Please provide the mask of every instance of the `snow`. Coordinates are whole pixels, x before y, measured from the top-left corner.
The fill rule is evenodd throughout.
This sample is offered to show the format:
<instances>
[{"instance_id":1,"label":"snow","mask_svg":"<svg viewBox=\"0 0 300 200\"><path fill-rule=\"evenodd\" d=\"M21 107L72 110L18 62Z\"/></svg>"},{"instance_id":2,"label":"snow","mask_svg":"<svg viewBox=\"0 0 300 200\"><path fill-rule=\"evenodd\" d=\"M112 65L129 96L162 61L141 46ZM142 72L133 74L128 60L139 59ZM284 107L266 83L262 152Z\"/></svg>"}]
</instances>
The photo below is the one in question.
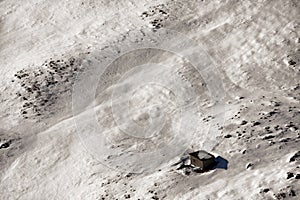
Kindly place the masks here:
<instances>
[{"instance_id":1,"label":"snow","mask_svg":"<svg viewBox=\"0 0 300 200\"><path fill-rule=\"evenodd\" d=\"M147 0L133 1L77 1L37 1L25 0L21 2L2 0L0 4L0 109L0 187L1 199L298 199L300 194L299 175L299 159L290 160L299 151L300 129L299 20L299 3L295 1L218 1L174 0L152 1ZM187 175L171 166L186 154L198 150L205 150L228 161L228 169L216 169L202 174L194 173Z\"/></svg>"}]
</instances>

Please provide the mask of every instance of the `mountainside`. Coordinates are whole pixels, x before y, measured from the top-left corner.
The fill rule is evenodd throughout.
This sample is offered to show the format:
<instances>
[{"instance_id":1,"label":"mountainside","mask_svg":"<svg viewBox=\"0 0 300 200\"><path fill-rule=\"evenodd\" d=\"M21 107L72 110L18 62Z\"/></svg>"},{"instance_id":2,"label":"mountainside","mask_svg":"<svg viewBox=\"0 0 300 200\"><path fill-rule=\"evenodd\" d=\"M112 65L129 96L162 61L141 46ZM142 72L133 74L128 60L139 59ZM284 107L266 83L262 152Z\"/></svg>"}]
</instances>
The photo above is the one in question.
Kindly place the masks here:
<instances>
[{"instance_id":1,"label":"mountainside","mask_svg":"<svg viewBox=\"0 0 300 200\"><path fill-rule=\"evenodd\" d=\"M123 1L94 0L80 1L13 1L1 0L0 5L0 110L0 199L201 199L262 199L300 199L300 49L300 6L298 1L289 0L235 1L157 0ZM189 153L198 150L205 150L229 163L226 169L217 168L204 173L189 173L171 166Z\"/></svg>"}]
</instances>

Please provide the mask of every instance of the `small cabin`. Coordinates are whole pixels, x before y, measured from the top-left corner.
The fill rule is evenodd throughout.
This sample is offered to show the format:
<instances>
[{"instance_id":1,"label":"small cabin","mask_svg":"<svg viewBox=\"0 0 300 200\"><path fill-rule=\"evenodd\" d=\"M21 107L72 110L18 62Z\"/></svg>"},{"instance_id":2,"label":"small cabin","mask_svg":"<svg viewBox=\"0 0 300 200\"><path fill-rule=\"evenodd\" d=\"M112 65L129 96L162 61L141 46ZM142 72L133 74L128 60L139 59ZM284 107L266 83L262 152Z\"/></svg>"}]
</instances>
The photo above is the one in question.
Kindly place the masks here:
<instances>
[{"instance_id":1,"label":"small cabin","mask_svg":"<svg viewBox=\"0 0 300 200\"><path fill-rule=\"evenodd\" d=\"M190 160L191 166L195 167L199 167L200 169L205 171L208 170L212 169L215 165L216 164L215 160L215 156L203 150L201 150L199 151L193 152L189 154L190 158Z\"/></svg>"}]
</instances>

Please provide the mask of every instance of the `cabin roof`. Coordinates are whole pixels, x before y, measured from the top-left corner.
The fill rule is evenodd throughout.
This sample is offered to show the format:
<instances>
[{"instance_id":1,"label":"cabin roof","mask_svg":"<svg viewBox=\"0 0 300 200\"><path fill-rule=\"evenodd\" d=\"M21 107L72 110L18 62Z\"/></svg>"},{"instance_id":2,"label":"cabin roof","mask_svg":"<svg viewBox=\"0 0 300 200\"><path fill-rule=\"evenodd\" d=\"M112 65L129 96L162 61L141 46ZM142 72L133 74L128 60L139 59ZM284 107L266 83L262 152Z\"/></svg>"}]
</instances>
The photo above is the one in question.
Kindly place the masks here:
<instances>
[{"instance_id":1,"label":"cabin roof","mask_svg":"<svg viewBox=\"0 0 300 200\"><path fill-rule=\"evenodd\" d=\"M188 155L201 159L199 160L206 160L214 158L215 157L211 154L203 150L198 150L200 151L193 152Z\"/></svg>"}]
</instances>

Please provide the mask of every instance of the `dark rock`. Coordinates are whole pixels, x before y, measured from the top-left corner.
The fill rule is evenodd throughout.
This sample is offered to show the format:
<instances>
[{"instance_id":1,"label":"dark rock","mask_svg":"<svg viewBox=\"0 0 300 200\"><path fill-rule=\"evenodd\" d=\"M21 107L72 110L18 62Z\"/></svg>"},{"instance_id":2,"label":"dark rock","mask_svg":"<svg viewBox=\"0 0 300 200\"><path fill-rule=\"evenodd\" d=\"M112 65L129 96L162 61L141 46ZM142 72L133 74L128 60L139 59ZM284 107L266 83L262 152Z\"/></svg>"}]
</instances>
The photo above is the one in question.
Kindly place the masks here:
<instances>
[{"instance_id":1,"label":"dark rock","mask_svg":"<svg viewBox=\"0 0 300 200\"><path fill-rule=\"evenodd\" d=\"M252 126L256 126L262 124L259 122L254 122L252 125Z\"/></svg>"},{"instance_id":2,"label":"dark rock","mask_svg":"<svg viewBox=\"0 0 300 200\"><path fill-rule=\"evenodd\" d=\"M246 169L248 169L254 165L253 163L249 163L246 165Z\"/></svg>"},{"instance_id":3,"label":"dark rock","mask_svg":"<svg viewBox=\"0 0 300 200\"><path fill-rule=\"evenodd\" d=\"M278 102L272 102L272 104L275 108L276 107L280 106L280 103Z\"/></svg>"},{"instance_id":4,"label":"dark rock","mask_svg":"<svg viewBox=\"0 0 300 200\"><path fill-rule=\"evenodd\" d=\"M292 186L288 186L285 188L280 189L280 192L276 194L275 195L276 199L280 200L281 199L285 199L289 197L294 197L296 196L296 192L290 187Z\"/></svg>"},{"instance_id":5,"label":"dark rock","mask_svg":"<svg viewBox=\"0 0 300 200\"><path fill-rule=\"evenodd\" d=\"M272 111L267 114L270 116L272 116L277 113L276 111Z\"/></svg>"},{"instance_id":6,"label":"dark rock","mask_svg":"<svg viewBox=\"0 0 300 200\"><path fill-rule=\"evenodd\" d=\"M294 127L294 124L290 122L289 124L285 124L286 129L287 128Z\"/></svg>"},{"instance_id":7,"label":"dark rock","mask_svg":"<svg viewBox=\"0 0 300 200\"><path fill-rule=\"evenodd\" d=\"M279 131L277 130L283 129L278 125L277 124L274 128L274 130Z\"/></svg>"},{"instance_id":8,"label":"dark rock","mask_svg":"<svg viewBox=\"0 0 300 200\"><path fill-rule=\"evenodd\" d=\"M296 65L296 62L292 60L289 60L288 63L290 65Z\"/></svg>"},{"instance_id":9,"label":"dark rock","mask_svg":"<svg viewBox=\"0 0 300 200\"><path fill-rule=\"evenodd\" d=\"M281 192L275 195L276 199L281 200L279 199L283 199L287 197L286 193Z\"/></svg>"},{"instance_id":10,"label":"dark rock","mask_svg":"<svg viewBox=\"0 0 300 200\"><path fill-rule=\"evenodd\" d=\"M244 125L248 123L246 120L243 120L240 125Z\"/></svg>"},{"instance_id":11,"label":"dark rock","mask_svg":"<svg viewBox=\"0 0 300 200\"><path fill-rule=\"evenodd\" d=\"M188 176L191 174L191 170L184 170L184 174Z\"/></svg>"},{"instance_id":12,"label":"dark rock","mask_svg":"<svg viewBox=\"0 0 300 200\"><path fill-rule=\"evenodd\" d=\"M267 188L262 190L264 191L262 192L266 193L270 191L270 190L271 189Z\"/></svg>"},{"instance_id":13,"label":"dark rock","mask_svg":"<svg viewBox=\"0 0 300 200\"><path fill-rule=\"evenodd\" d=\"M268 188L264 188L266 189L263 189L262 188L261 193L266 193L270 191L270 189Z\"/></svg>"},{"instance_id":14,"label":"dark rock","mask_svg":"<svg viewBox=\"0 0 300 200\"><path fill-rule=\"evenodd\" d=\"M47 60L41 66L37 66L33 68L18 71L15 75L15 82L19 83L22 88L17 95L20 97L23 102L23 107L26 107L31 114L30 118L34 119L37 115L35 114L39 113L43 115L37 118L45 117L49 117L49 115L54 113L54 107L52 107L57 101L59 97L65 94L67 95L72 89L72 84L75 82L76 76L78 73L82 72L81 59L70 58L66 60L64 59L55 59L55 61L51 59ZM59 110L60 109L56 109L55 112ZM27 118L24 114L22 116ZM26 103L32 103L30 104L24 104ZM56 73L58 73L58 77Z\"/></svg>"},{"instance_id":15,"label":"dark rock","mask_svg":"<svg viewBox=\"0 0 300 200\"><path fill-rule=\"evenodd\" d=\"M0 149L4 148L8 148L10 146L11 142L12 141L8 141L0 145Z\"/></svg>"},{"instance_id":16,"label":"dark rock","mask_svg":"<svg viewBox=\"0 0 300 200\"><path fill-rule=\"evenodd\" d=\"M293 155L290 159L290 162L293 162L297 160L297 161L300 160L300 151L299 151Z\"/></svg>"},{"instance_id":17,"label":"dark rock","mask_svg":"<svg viewBox=\"0 0 300 200\"><path fill-rule=\"evenodd\" d=\"M266 140L271 139L276 137L273 135L268 135L264 137L263 140Z\"/></svg>"},{"instance_id":18,"label":"dark rock","mask_svg":"<svg viewBox=\"0 0 300 200\"><path fill-rule=\"evenodd\" d=\"M296 192L295 191L291 189L289 195L290 196L296 196Z\"/></svg>"},{"instance_id":19,"label":"dark rock","mask_svg":"<svg viewBox=\"0 0 300 200\"><path fill-rule=\"evenodd\" d=\"M294 174L290 172L288 172L287 175L287 179L289 179L295 176L294 175Z\"/></svg>"}]
</instances>

